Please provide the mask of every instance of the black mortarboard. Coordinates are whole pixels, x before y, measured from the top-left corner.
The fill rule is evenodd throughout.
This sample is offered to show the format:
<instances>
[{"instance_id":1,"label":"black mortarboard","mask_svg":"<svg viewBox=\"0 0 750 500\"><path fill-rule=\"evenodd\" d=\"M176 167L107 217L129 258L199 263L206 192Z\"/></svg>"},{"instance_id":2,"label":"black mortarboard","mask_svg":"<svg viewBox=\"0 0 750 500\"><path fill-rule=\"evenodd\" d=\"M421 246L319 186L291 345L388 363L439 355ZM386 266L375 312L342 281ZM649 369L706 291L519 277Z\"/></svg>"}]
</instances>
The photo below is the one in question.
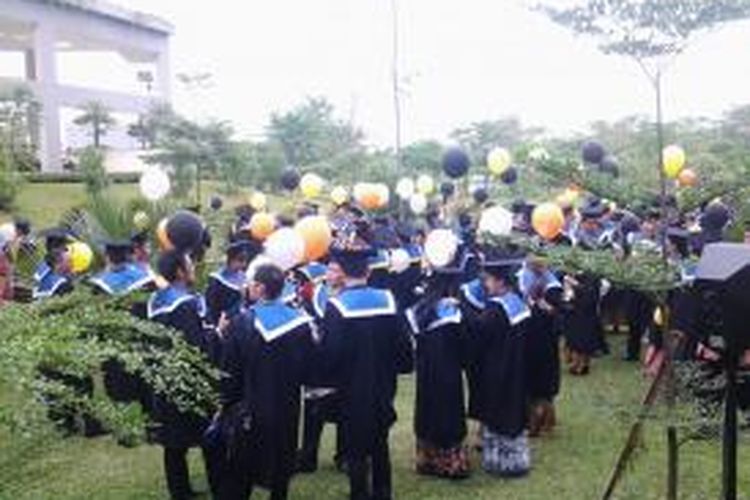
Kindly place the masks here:
<instances>
[{"instance_id":1,"label":"black mortarboard","mask_svg":"<svg viewBox=\"0 0 750 500\"><path fill-rule=\"evenodd\" d=\"M233 242L227 247L226 252L227 258L232 259L244 257L251 260L261 253L263 248L261 244L254 240L250 239L241 239Z\"/></svg>"},{"instance_id":2,"label":"black mortarboard","mask_svg":"<svg viewBox=\"0 0 750 500\"><path fill-rule=\"evenodd\" d=\"M515 247L497 248L499 247L491 247L484 250L484 257L482 265L484 271L494 276L507 279L515 275L524 262L526 255L522 249Z\"/></svg>"},{"instance_id":3,"label":"black mortarboard","mask_svg":"<svg viewBox=\"0 0 750 500\"><path fill-rule=\"evenodd\" d=\"M74 240L74 235L69 229L60 227L53 227L40 232L40 236L44 237L47 251L50 252L58 248L63 247Z\"/></svg>"},{"instance_id":4,"label":"black mortarboard","mask_svg":"<svg viewBox=\"0 0 750 500\"><path fill-rule=\"evenodd\" d=\"M23 236L28 236L31 231L31 224L29 220L24 218L16 218L14 223L17 233Z\"/></svg>"},{"instance_id":5,"label":"black mortarboard","mask_svg":"<svg viewBox=\"0 0 750 500\"><path fill-rule=\"evenodd\" d=\"M132 233L130 240L131 239L132 244L138 246L143 245L148 241L149 231L136 231Z\"/></svg>"}]
</instances>

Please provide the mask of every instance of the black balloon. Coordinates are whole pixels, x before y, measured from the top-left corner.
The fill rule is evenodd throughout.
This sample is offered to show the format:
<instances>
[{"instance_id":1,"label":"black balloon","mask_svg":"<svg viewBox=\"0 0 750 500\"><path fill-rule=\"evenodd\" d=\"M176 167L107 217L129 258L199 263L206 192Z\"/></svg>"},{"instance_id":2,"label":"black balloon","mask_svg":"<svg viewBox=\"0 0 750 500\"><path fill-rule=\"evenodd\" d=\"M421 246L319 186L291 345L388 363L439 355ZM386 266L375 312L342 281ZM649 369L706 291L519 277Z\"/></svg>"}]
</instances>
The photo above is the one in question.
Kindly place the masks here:
<instances>
[{"instance_id":1,"label":"black balloon","mask_svg":"<svg viewBox=\"0 0 750 500\"><path fill-rule=\"evenodd\" d=\"M614 177L619 177L619 165L617 160L614 156L610 155L606 155L602 161L599 168L602 173L610 174Z\"/></svg>"},{"instance_id":2,"label":"black balloon","mask_svg":"<svg viewBox=\"0 0 750 500\"><path fill-rule=\"evenodd\" d=\"M210 206L213 210L217 211L221 209L223 205L223 200L218 196L213 196L210 201Z\"/></svg>"},{"instance_id":3,"label":"black balloon","mask_svg":"<svg viewBox=\"0 0 750 500\"><path fill-rule=\"evenodd\" d=\"M716 201L709 204L705 209L700 221L701 227L705 230L721 230L730 222L730 213L728 207L721 202Z\"/></svg>"},{"instance_id":4,"label":"black balloon","mask_svg":"<svg viewBox=\"0 0 750 500\"><path fill-rule=\"evenodd\" d=\"M582 153L583 161L590 164L601 164L605 157L606 153L605 149L600 143L593 141L588 141L583 145L582 149Z\"/></svg>"},{"instance_id":5,"label":"black balloon","mask_svg":"<svg viewBox=\"0 0 750 500\"><path fill-rule=\"evenodd\" d=\"M479 188L474 191L473 196L474 199L477 204L482 204L486 202L489 198L489 194L485 188Z\"/></svg>"},{"instance_id":6,"label":"black balloon","mask_svg":"<svg viewBox=\"0 0 750 500\"><path fill-rule=\"evenodd\" d=\"M444 154L442 161L443 170L448 177L456 179L465 176L470 166L470 161L469 157L462 149L454 147L447 150Z\"/></svg>"},{"instance_id":7,"label":"black balloon","mask_svg":"<svg viewBox=\"0 0 750 500\"><path fill-rule=\"evenodd\" d=\"M174 245L175 249L182 251L194 251L201 248L205 237L204 225L199 216L192 212L185 210L180 210L168 219L166 230L169 241Z\"/></svg>"},{"instance_id":8,"label":"black balloon","mask_svg":"<svg viewBox=\"0 0 750 500\"><path fill-rule=\"evenodd\" d=\"M293 167L289 167L283 171L280 182L283 188L289 191L295 190L298 186L300 182L300 175L298 171Z\"/></svg>"},{"instance_id":9,"label":"black balloon","mask_svg":"<svg viewBox=\"0 0 750 500\"><path fill-rule=\"evenodd\" d=\"M453 196L455 192L455 186L453 183L449 182L443 182L440 187L440 191L442 195L445 199L447 199Z\"/></svg>"},{"instance_id":10,"label":"black balloon","mask_svg":"<svg viewBox=\"0 0 750 500\"><path fill-rule=\"evenodd\" d=\"M501 181L506 184L511 185L516 183L518 179L518 170L516 166L511 166L502 173L500 177Z\"/></svg>"}]
</instances>

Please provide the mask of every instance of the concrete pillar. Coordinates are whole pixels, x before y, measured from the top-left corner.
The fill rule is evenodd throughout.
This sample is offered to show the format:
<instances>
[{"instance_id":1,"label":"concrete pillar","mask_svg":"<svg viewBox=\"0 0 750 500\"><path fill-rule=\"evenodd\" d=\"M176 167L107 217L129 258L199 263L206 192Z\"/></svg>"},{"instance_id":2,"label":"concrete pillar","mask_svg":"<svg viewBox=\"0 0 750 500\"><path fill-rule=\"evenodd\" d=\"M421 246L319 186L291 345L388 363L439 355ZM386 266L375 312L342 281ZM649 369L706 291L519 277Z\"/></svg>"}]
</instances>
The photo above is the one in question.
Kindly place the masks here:
<instances>
[{"instance_id":1,"label":"concrete pillar","mask_svg":"<svg viewBox=\"0 0 750 500\"><path fill-rule=\"evenodd\" d=\"M62 171L62 152L60 124L60 114L57 84L56 38L53 27L45 23L40 23L35 27L32 55L34 70L26 72L35 77L36 82L37 95L41 105L41 144L40 153L43 171ZM31 62L27 58L27 65Z\"/></svg>"}]
</instances>

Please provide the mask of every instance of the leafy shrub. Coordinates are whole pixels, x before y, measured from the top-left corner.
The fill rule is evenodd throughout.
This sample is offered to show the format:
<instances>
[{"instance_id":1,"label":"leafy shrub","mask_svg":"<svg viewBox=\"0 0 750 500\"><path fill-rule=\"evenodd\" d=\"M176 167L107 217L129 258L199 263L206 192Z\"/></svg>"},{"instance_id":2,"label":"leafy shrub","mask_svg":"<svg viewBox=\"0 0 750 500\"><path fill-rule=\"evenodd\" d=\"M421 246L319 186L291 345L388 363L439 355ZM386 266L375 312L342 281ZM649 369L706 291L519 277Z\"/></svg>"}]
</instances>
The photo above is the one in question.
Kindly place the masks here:
<instances>
[{"instance_id":1,"label":"leafy shrub","mask_svg":"<svg viewBox=\"0 0 750 500\"><path fill-rule=\"evenodd\" d=\"M83 181L87 192L93 196L100 193L109 186L109 180L104 163L104 155L102 151L97 148L91 147L84 149L80 156L79 163Z\"/></svg>"}]
</instances>

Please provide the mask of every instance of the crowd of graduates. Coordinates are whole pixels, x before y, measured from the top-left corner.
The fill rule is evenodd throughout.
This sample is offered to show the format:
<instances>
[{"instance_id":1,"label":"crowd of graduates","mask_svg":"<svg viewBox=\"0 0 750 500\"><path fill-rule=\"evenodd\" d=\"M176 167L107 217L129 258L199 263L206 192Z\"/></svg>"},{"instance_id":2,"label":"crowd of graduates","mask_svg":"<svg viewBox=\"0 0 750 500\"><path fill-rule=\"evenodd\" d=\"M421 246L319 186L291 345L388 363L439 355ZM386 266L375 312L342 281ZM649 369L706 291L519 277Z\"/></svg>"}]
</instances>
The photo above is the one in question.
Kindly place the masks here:
<instances>
[{"instance_id":1,"label":"crowd of graduates","mask_svg":"<svg viewBox=\"0 0 750 500\"><path fill-rule=\"evenodd\" d=\"M274 499L286 498L293 475L317 470L319 444L325 423L336 426L336 466L350 478L350 499L393 499L388 431L397 419L394 403L398 375L415 372L415 472L447 479L466 479L478 465L488 473L506 478L526 476L533 467L528 438L547 435L556 425L554 401L560 390L562 362L573 376L589 374L592 358L610 353L603 323L628 323L626 360L639 361L644 336L650 345L650 361L657 359L664 327L654 320L655 303L645 293L614 287L596 276L551 269L542 257L513 244L489 243L477 235L477 221L465 213L453 218L437 211L421 221L372 216L346 202L327 215L334 238L324 258L284 269L264 254L264 243L249 231L254 210L241 206L225 244L225 264L213 273L203 294L195 289L195 267L210 239L203 234L188 239L193 245L173 245L152 258L147 238L141 232L128 240L106 242L106 267L84 283L103 295L122 296L141 289L152 291L147 304L132 313L174 328L221 370L220 405L212 418L186 413L151 392L114 362L104 368L106 392L117 401L140 401L153 419L151 438L163 447L166 482L171 498L182 500L193 496L186 457L189 448L201 447L213 496L220 499L247 499L256 487L268 489ZM577 209L566 207L564 231L547 245L563 245L595 250L607 249L623 256L640 252L661 252L661 236L668 240L668 256L683 271L684 285L669 297L675 311L670 326L692 337L684 351L690 357L700 346L690 290L692 259L704 244L720 240L731 214L719 201L708 205L692 219L675 220L667 228L656 205L636 212L617 209L593 197ZM71 272L68 229L42 231L46 255L35 276L34 301L70 292L78 283ZM531 204L520 202L513 205L513 232L533 237ZM304 206L300 218L320 209Z\"/></svg>"}]
</instances>

